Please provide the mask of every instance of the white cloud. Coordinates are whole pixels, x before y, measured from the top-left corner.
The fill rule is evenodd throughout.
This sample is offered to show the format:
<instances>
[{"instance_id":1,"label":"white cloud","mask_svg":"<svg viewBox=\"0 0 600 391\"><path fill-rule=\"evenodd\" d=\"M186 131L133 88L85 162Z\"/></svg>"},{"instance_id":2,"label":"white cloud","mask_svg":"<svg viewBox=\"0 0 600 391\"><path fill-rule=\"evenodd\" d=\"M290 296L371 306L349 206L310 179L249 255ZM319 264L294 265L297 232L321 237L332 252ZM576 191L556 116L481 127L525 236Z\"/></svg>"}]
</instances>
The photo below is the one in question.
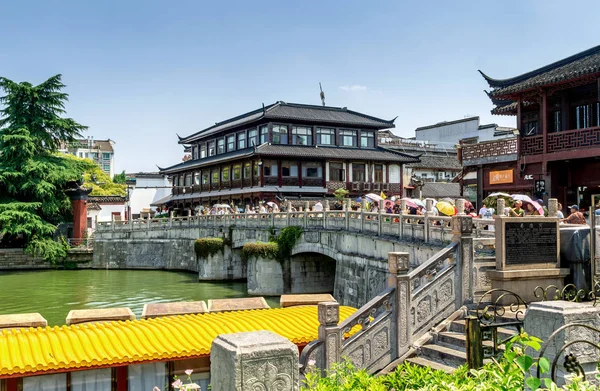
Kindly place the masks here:
<instances>
[{"instance_id":1,"label":"white cloud","mask_svg":"<svg viewBox=\"0 0 600 391\"><path fill-rule=\"evenodd\" d=\"M353 92L359 91L363 91L367 90L367 87L362 85L348 85L344 86L340 86L340 90L341 89L345 91L355 91Z\"/></svg>"}]
</instances>

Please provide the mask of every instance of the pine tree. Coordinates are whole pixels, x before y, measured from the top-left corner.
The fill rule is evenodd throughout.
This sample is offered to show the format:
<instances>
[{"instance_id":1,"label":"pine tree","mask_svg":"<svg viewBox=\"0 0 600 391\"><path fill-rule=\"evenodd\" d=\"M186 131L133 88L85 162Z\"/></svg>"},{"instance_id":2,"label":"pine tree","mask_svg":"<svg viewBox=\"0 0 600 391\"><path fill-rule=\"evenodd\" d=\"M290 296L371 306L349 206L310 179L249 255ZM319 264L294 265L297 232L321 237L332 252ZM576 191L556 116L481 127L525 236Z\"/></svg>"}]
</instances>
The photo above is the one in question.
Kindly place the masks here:
<instances>
[{"instance_id":1,"label":"pine tree","mask_svg":"<svg viewBox=\"0 0 600 391\"><path fill-rule=\"evenodd\" d=\"M29 83L16 83L5 78L0 78L0 88L7 94L0 99L4 107L0 112L0 239L7 240L22 238L29 253L49 260L53 262L66 255L66 249L62 244L53 240L56 225L69 219L71 212L70 202L64 191L69 183L81 180L84 170L89 169L91 162L84 160L69 159L56 153L61 142L69 142L82 135L79 133L87 128L68 118L61 118L68 95L60 91L64 86L61 82L61 77L58 75L37 86L33 86Z\"/></svg>"}]
</instances>

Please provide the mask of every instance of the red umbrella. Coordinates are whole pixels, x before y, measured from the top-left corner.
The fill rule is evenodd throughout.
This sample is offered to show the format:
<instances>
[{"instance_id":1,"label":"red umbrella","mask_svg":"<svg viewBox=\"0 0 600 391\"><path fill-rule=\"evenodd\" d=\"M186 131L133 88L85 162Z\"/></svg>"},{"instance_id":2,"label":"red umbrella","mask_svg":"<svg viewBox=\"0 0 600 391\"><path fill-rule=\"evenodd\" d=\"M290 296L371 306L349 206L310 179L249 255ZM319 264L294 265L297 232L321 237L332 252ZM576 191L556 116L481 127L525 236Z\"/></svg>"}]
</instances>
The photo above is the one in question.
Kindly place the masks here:
<instances>
[{"instance_id":1,"label":"red umbrella","mask_svg":"<svg viewBox=\"0 0 600 391\"><path fill-rule=\"evenodd\" d=\"M412 208L419 208L419 206L410 199L411 198L402 198L402 200L406 202L406 206Z\"/></svg>"}]
</instances>

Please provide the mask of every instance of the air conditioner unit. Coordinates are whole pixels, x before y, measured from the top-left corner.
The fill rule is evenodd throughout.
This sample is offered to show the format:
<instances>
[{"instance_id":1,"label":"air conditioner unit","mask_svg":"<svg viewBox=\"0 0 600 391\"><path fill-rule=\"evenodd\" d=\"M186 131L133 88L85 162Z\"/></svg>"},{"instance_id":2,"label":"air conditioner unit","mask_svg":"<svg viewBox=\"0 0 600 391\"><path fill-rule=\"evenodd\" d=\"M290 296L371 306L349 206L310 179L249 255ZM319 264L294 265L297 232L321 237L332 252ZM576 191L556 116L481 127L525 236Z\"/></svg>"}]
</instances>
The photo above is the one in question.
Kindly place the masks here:
<instances>
[{"instance_id":1,"label":"air conditioner unit","mask_svg":"<svg viewBox=\"0 0 600 391\"><path fill-rule=\"evenodd\" d=\"M379 183L374 183L373 186L373 190L376 191L380 191L381 189L381 184Z\"/></svg>"},{"instance_id":2,"label":"air conditioner unit","mask_svg":"<svg viewBox=\"0 0 600 391\"><path fill-rule=\"evenodd\" d=\"M367 191L369 191L371 188L371 184L369 183L364 183L363 185L363 189Z\"/></svg>"},{"instance_id":3,"label":"air conditioner unit","mask_svg":"<svg viewBox=\"0 0 600 391\"><path fill-rule=\"evenodd\" d=\"M388 183L384 183L383 186L383 191L389 191L389 185Z\"/></svg>"},{"instance_id":4,"label":"air conditioner unit","mask_svg":"<svg viewBox=\"0 0 600 391\"><path fill-rule=\"evenodd\" d=\"M355 191L361 190L359 188L359 183L357 182L353 182L352 185L352 190L356 190Z\"/></svg>"}]
</instances>

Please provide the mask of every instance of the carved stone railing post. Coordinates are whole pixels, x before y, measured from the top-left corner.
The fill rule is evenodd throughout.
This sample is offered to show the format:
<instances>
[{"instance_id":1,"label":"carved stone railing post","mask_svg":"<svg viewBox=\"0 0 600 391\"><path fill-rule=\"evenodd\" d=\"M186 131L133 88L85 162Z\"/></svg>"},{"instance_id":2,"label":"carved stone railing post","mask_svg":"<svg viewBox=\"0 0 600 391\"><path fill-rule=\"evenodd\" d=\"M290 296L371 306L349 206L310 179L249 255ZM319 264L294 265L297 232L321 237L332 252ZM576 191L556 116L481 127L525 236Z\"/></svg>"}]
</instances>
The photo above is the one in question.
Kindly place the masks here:
<instances>
[{"instance_id":1,"label":"carved stone railing post","mask_svg":"<svg viewBox=\"0 0 600 391\"><path fill-rule=\"evenodd\" d=\"M361 204L361 211L367 211L367 202L365 198L363 198Z\"/></svg>"},{"instance_id":2,"label":"carved stone railing post","mask_svg":"<svg viewBox=\"0 0 600 391\"><path fill-rule=\"evenodd\" d=\"M341 361L341 354L343 335L342 336L343 331L338 327L339 319L339 303L335 302L322 302L318 304L318 318L319 322L318 335L318 339L323 342L323 361L324 369L330 369L334 363Z\"/></svg>"},{"instance_id":3,"label":"carved stone railing post","mask_svg":"<svg viewBox=\"0 0 600 391\"><path fill-rule=\"evenodd\" d=\"M304 206L304 210L307 212L311 210L310 207L310 203L309 201L305 201Z\"/></svg>"},{"instance_id":4,"label":"carved stone railing post","mask_svg":"<svg viewBox=\"0 0 600 391\"><path fill-rule=\"evenodd\" d=\"M384 211L383 206L383 201L382 201L379 209L378 210L378 218L377 216L378 222L378 236L382 236L383 220L384 215L383 214Z\"/></svg>"},{"instance_id":5,"label":"carved stone railing post","mask_svg":"<svg viewBox=\"0 0 600 391\"><path fill-rule=\"evenodd\" d=\"M406 201L407 200L402 199L401 202L401 210L399 219L400 227L399 226L400 233L399 235L401 240L402 239L404 238L404 224L405 220L402 217L404 214L407 206Z\"/></svg>"},{"instance_id":6,"label":"carved stone railing post","mask_svg":"<svg viewBox=\"0 0 600 391\"><path fill-rule=\"evenodd\" d=\"M432 214L433 206L433 200L428 198L425 201L424 225L424 240L427 244L430 240L431 233L430 230L431 224L429 219L433 213Z\"/></svg>"},{"instance_id":7,"label":"carved stone railing post","mask_svg":"<svg viewBox=\"0 0 600 391\"><path fill-rule=\"evenodd\" d=\"M324 204L324 210L326 211L330 211L330 204L328 199L325 199Z\"/></svg>"},{"instance_id":8,"label":"carved stone railing post","mask_svg":"<svg viewBox=\"0 0 600 391\"><path fill-rule=\"evenodd\" d=\"M397 355L400 356L407 351L411 344L412 332L412 325L410 320L411 298L411 288L408 273L410 265L410 257L409 253L403 252L390 252L388 255L388 287L396 287L396 326L395 330Z\"/></svg>"},{"instance_id":9,"label":"carved stone railing post","mask_svg":"<svg viewBox=\"0 0 600 391\"><path fill-rule=\"evenodd\" d=\"M212 343L210 354L210 365L211 387L213 391L273 390L290 391L297 391L299 387L299 359L298 348L286 338L272 332L262 331L218 335Z\"/></svg>"},{"instance_id":10,"label":"carved stone railing post","mask_svg":"<svg viewBox=\"0 0 600 391\"><path fill-rule=\"evenodd\" d=\"M457 214L460 215L465 215L465 200L463 199L457 199L456 202Z\"/></svg>"},{"instance_id":11,"label":"carved stone railing post","mask_svg":"<svg viewBox=\"0 0 600 391\"><path fill-rule=\"evenodd\" d=\"M558 209L558 200L554 198L550 198L548 201L548 217L557 217Z\"/></svg>"},{"instance_id":12,"label":"carved stone railing post","mask_svg":"<svg viewBox=\"0 0 600 391\"><path fill-rule=\"evenodd\" d=\"M497 201L497 208L496 215L499 216L505 216L506 201L502 198L498 198Z\"/></svg>"},{"instance_id":13,"label":"carved stone railing post","mask_svg":"<svg viewBox=\"0 0 600 391\"><path fill-rule=\"evenodd\" d=\"M346 201L347 204L346 209L347 211L351 211L352 210L351 205L352 207L352 200L351 198L347 198Z\"/></svg>"},{"instance_id":14,"label":"carved stone railing post","mask_svg":"<svg viewBox=\"0 0 600 391\"><path fill-rule=\"evenodd\" d=\"M457 262L457 285L456 290L457 308L465 304L472 303L474 295L473 273L474 267L473 240L473 224L472 217L467 215L458 215L452 217L452 225L453 241L458 242L457 252L455 262Z\"/></svg>"}]
</instances>

